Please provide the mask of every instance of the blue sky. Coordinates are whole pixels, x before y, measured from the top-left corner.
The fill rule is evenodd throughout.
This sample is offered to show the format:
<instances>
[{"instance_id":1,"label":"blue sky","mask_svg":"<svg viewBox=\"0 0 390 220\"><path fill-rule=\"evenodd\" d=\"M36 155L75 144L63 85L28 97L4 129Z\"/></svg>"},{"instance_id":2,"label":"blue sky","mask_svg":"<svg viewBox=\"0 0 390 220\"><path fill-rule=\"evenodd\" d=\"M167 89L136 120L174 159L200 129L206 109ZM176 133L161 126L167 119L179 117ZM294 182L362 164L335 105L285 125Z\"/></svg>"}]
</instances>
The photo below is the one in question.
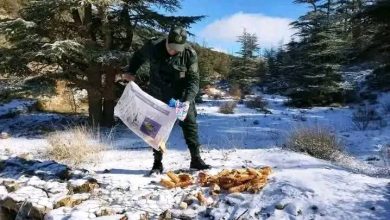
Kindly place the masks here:
<instances>
[{"instance_id":1,"label":"blue sky","mask_svg":"<svg viewBox=\"0 0 390 220\"><path fill-rule=\"evenodd\" d=\"M174 15L206 15L206 18L191 27L190 31L196 35L192 40L202 44L206 43L207 46L226 52L231 53L238 51L239 45L235 41L245 27L248 32L258 34L260 45L263 48L269 48L273 46L277 46L282 42L287 42L293 32L288 25L289 23L305 13L308 8L304 5L293 4L291 0L183 0L181 9L174 13Z\"/></svg>"}]
</instances>

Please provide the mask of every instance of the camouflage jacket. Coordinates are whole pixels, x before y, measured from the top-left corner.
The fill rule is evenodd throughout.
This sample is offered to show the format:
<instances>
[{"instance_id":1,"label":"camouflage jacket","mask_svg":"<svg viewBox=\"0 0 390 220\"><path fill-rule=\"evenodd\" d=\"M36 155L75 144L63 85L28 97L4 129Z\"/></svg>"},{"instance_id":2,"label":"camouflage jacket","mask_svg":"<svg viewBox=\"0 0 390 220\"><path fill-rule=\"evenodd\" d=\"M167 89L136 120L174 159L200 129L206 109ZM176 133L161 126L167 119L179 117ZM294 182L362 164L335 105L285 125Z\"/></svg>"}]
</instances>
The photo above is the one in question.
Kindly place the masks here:
<instances>
[{"instance_id":1,"label":"camouflage jacket","mask_svg":"<svg viewBox=\"0 0 390 220\"><path fill-rule=\"evenodd\" d=\"M169 55L166 49L165 38L158 39L154 39L150 40L140 49L134 53L129 62L129 67L127 71L132 74L135 74L139 68L145 61L149 61L150 65L150 77L149 94L165 102L172 98L193 102L199 90L199 82L198 61L196 52L191 46L187 44L185 50L173 56Z\"/></svg>"}]
</instances>

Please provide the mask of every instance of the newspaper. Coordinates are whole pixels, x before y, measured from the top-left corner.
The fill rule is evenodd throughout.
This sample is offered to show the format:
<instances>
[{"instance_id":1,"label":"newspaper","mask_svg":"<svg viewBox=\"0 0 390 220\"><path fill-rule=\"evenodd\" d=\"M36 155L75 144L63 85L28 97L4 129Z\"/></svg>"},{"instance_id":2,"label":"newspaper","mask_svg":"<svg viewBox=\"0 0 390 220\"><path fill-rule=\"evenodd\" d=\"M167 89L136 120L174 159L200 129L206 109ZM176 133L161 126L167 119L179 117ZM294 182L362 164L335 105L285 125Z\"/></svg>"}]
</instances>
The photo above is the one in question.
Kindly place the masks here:
<instances>
[{"instance_id":1,"label":"newspaper","mask_svg":"<svg viewBox=\"0 0 390 220\"><path fill-rule=\"evenodd\" d=\"M148 144L155 149L165 151L165 145L177 118L175 108L170 107L161 101L156 99L143 91L136 83L130 81L127 85L114 110L114 115L120 118L130 130L140 137Z\"/></svg>"}]
</instances>

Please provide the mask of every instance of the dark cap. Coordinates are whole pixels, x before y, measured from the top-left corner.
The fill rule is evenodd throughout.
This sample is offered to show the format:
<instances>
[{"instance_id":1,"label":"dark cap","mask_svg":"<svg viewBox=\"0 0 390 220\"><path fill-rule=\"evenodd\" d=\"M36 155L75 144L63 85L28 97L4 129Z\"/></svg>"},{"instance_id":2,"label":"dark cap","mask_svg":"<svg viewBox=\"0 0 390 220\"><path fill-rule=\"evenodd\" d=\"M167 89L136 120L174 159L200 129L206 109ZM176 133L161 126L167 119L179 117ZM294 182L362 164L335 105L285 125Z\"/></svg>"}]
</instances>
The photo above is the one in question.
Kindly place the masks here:
<instances>
[{"instance_id":1,"label":"dark cap","mask_svg":"<svg viewBox=\"0 0 390 220\"><path fill-rule=\"evenodd\" d=\"M187 32L184 28L180 27L172 27L168 35L168 47L176 51L182 52L185 48L185 46L187 38Z\"/></svg>"}]
</instances>

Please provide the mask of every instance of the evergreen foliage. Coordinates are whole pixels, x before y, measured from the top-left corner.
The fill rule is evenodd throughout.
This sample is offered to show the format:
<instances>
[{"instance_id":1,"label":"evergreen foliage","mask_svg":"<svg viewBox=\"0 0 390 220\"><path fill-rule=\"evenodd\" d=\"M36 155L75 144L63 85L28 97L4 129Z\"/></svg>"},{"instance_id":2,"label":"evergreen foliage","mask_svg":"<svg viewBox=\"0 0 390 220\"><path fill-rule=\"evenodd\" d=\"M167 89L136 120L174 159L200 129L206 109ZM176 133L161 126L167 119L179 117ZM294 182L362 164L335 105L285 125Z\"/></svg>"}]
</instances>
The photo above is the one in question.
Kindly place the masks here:
<instances>
[{"instance_id":1,"label":"evergreen foliage","mask_svg":"<svg viewBox=\"0 0 390 220\"><path fill-rule=\"evenodd\" d=\"M114 85L115 75L120 72L120 67L124 65L132 50L141 44L143 40L147 39L159 32L166 31L173 25L180 25L186 27L203 18L202 16L167 16L155 10L157 8L172 12L180 8L180 0L139 0L135 1L125 0L38 0L34 1L27 1L17 12L18 16L5 18L0 21L0 33L4 33L9 46L0 48L1 55L0 72L4 74L17 74L21 77L42 74L41 68L30 68L29 64L33 62L38 63L40 67L55 65L56 69L47 73L50 77L58 79L66 79L73 86L86 89L88 93L90 121L96 125L112 125L114 120L113 111L116 99ZM15 13L13 6L9 11Z\"/></svg>"},{"instance_id":2,"label":"evergreen foliage","mask_svg":"<svg viewBox=\"0 0 390 220\"><path fill-rule=\"evenodd\" d=\"M306 4L310 10L291 24L297 32L295 38L287 44L276 49L267 50L265 54L267 61L266 83L272 92L280 92L290 97L292 106L305 106L326 105L345 102L345 95L349 93L348 88L343 87L341 83L340 67L354 62L365 61L378 61L382 63L372 76L372 85L377 88L389 89L385 82L389 82L389 73L388 69L390 37L389 19L390 13L389 0L375 0L371 1L355 0L295 0L296 4Z\"/></svg>"}]
</instances>

